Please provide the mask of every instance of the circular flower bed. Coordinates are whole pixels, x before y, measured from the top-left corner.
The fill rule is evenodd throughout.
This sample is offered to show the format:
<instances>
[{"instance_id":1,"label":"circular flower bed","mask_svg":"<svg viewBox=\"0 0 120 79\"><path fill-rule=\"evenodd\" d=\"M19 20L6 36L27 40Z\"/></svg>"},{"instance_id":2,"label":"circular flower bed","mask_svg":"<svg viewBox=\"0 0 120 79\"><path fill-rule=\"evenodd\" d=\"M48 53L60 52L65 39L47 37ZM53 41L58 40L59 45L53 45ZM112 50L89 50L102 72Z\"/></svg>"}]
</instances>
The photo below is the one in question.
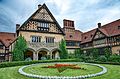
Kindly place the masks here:
<instances>
[{"instance_id":1,"label":"circular flower bed","mask_svg":"<svg viewBox=\"0 0 120 79\"><path fill-rule=\"evenodd\" d=\"M107 72L107 69L104 67L98 64L85 63L71 62L73 63L69 62L71 63L68 62L68 64L56 63L58 64L54 63L46 63L34 64L21 67L18 71L20 74L30 77L34 78L49 79L80 79L92 77L101 75ZM72 69L70 68L74 69L75 67L75 71L77 69L81 69L88 70L84 68L79 67L81 66L76 66L76 64L81 64L82 65L83 64L92 66L101 68L103 70L101 71L96 73L92 73L83 75L71 76L60 76L62 75L58 76L59 75L52 76L48 76L41 75L39 74L40 75L36 74L31 73L33 74L24 71L25 68L38 65L43 65L44 64L49 66L41 66L44 68L48 68L46 67L53 68L59 68L63 69L64 72L65 68L69 68ZM49 64L54 64L54 66L48 65Z\"/></svg>"}]
</instances>

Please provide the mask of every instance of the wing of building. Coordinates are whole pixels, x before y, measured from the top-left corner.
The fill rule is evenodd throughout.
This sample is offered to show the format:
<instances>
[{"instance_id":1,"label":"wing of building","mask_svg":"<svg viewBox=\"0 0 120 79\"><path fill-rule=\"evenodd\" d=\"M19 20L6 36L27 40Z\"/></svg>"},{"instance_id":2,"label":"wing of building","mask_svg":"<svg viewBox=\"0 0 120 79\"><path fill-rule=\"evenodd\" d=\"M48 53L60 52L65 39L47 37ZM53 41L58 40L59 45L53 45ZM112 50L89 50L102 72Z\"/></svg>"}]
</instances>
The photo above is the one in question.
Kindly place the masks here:
<instances>
[{"instance_id":1,"label":"wing of building","mask_svg":"<svg viewBox=\"0 0 120 79\"><path fill-rule=\"evenodd\" d=\"M28 46L28 48L25 55L25 59L29 57L34 60L39 60L43 58L48 56L52 59L58 59L59 57L59 44L63 38L64 40L65 38L67 47L69 53L74 53L75 49L80 49L80 48L86 53L88 52L89 54L89 49L94 48L100 49L99 50L99 54L102 55L104 54L104 48L108 48L111 49L112 53L120 54L120 19L112 22L105 25L101 26L101 23L98 23L98 28L92 28L94 29L84 33L79 30L75 29L74 21L65 19L63 21L63 28L61 28L55 18L45 4L41 5L38 5L38 9L21 25L20 24L16 24L16 33L12 33L0 32L0 60L10 60L11 56L10 52L11 53L14 47L15 42L17 37L20 35L24 36L25 40L26 39Z\"/></svg>"},{"instance_id":2,"label":"wing of building","mask_svg":"<svg viewBox=\"0 0 120 79\"><path fill-rule=\"evenodd\" d=\"M9 47L11 44L16 38L16 33L12 33L0 32L0 61L2 61L6 60L7 61L11 59L11 52L9 51Z\"/></svg>"}]
</instances>

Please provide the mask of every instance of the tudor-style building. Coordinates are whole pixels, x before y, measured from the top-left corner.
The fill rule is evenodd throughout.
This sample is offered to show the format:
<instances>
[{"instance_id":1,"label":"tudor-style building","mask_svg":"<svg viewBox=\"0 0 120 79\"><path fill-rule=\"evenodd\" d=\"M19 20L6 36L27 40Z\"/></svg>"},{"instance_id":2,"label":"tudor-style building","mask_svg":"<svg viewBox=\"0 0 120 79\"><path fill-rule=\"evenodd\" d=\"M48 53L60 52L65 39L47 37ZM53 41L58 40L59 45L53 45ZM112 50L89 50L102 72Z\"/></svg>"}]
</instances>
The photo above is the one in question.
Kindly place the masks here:
<instances>
[{"instance_id":1,"label":"tudor-style building","mask_svg":"<svg viewBox=\"0 0 120 79\"><path fill-rule=\"evenodd\" d=\"M65 34L66 46L69 54L70 53L74 53L75 49L79 49L80 48L81 38L82 32L78 30L75 29L74 21L65 19L63 21L63 30Z\"/></svg>"},{"instance_id":2,"label":"tudor-style building","mask_svg":"<svg viewBox=\"0 0 120 79\"><path fill-rule=\"evenodd\" d=\"M101 23L98 23L98 28L92 30L82 34L82 38L81 47L84 51L86 54L87 50L88 50L92 48L96 48L99 49L99 54L102 55L104 54L104 48L109 48L112 52L112 54L120 54L120 19L115 21L114 21L105 25L101 26Z\"/></svg>"},{"instance_id":3,"label":"tudor-style building","mask_svg":"<svg viewBox=\"0 0 120 79\"><path fill-rule=\"evenodd\" d=\"M25 58L30 57L34 60L40 60L42 56L43 57L48 57L49 55L51 59L58 59L59 57L59 43L60 43L63 38L64 40L64 35L65 35L60 26L54 17L45 4L41 5L38 5L38 10L29 17L23 24L23 25L16 24L17 29L16 30L18 36L20 35L24 36L25 40L26 39L28 46L28 51L26 53Z\"/></svg>"},{"instance_id":4,"label":"tudor-style building","mask_svg":"<svg viewBox=\"0 0 120 79\"><path fill-rule=\"evenodd\" d=\"M9 47L10 49L10 44L15 40L16 36L16 34L14 33L0 32L0 62L3 61L7 60L6 61L12 60L11 59L11 52L8 50L10 50Z\"/></svg>"},{"instance_id":5,"label":"tudor-style building","mask_svg":"<svg viewBox=\"0 0 120 79\"><path fill-rule=\"evenodd\" d=\"M16 24L16 33L14 33L0 32L0 61L9 60L11 59L11 53L14 47L15 41L16 43L16 38L20 35L24 36L25 40L26 39L28 46L28 48L26 52L25 57L26 58L30 57L31 58L34 60L40 60L42 56L43 57L49 56L52 59L58 59L59 57L59 44L63 38L64 40L65 38L66 42L68 51L68 53L72 53L76 50L75 49L83 48L82 49L85 53L90 51L87 51L92 48L96 48L99 49L99 54L102 55L104 54L104 48L108 48L111 49L112 53L120 54L120 19L112 22L105 25L101 26L101 23L98 23L98 28L96 28L87 32L83 33L80 31L75 29L74 21L64 19L63 22L63 28L60 27L60 26L54 17L45 4L42 5L38 5L38 10L29 17L21 26L18 24Z\"/></svg>"}]
</instances>

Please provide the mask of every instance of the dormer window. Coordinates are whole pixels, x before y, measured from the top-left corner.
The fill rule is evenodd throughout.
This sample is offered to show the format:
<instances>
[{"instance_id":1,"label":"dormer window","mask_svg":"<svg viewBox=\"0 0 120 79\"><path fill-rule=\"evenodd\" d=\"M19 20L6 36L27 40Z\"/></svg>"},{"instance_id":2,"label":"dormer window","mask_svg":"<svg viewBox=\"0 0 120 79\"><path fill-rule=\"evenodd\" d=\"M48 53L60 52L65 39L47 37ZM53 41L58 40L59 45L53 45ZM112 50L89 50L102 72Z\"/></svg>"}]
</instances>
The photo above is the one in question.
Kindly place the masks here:
<instances>
[{"instance_id":1,"label":"dormer window","mask_svg":"<svg viewBox=\"0 0 120 79\"><path fill-rule=\"evenodd\" d=\"M93 37L93 35L90 36Z\"/></svg>"},{"instance_id":2,"label":"dormer window","mask_svg":"<svg viewBox=\"0 0 120 79\"><path fill-rule=\"evenodd\" d=\"M88 37L83 38L86 39Z\"/></svg>"},{"instance_id":3,"label":"dormer window","mask_svg":"<svg viewBox=\"0 0 120 79\"><path fill-rule=\"evenodd\" d=\"M120 26L118 26L119 31L120 30Z\"/></svg>"},{"instance_id":4,"label":"dormer window","mask_svg":"<svg viewBox=\"0 0 120 79\"><path fill-rule=\"evenodd\" d=\"M71 38L74 36L70 35L70 39Z\"/></svg>"}]
</instances>

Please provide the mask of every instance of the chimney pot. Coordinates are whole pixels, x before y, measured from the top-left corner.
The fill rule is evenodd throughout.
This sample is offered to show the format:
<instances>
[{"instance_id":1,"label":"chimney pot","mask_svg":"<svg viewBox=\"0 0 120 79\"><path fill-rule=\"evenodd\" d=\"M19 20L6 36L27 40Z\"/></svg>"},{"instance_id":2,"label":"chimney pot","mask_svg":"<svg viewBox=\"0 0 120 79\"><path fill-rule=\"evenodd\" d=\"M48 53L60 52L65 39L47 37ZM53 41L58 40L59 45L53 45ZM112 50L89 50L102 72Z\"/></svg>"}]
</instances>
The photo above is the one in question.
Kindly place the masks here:
<instances>
[{"instance_id":1,"label":"chimney pot","mask_svg":"<svg viewBox=\"0 0 120 79\"><path fill-rule=\"evenodd\" d=\"M101 28L101 23L98 23L98 28Z\"/></svg>"},{"instance_id":2,"label":"chimney pot","mask_svg":"<svg viewBox=\"0 0 120 79\"><path fill-rule=\"evenodd\" d=\"M38 7L39 9L41 6L41 4L39 4Z\"/></svg>"},{"instance_id":3,"label":"chimney pot","mask_svg":"<svg viewBox=\"0 0 120 79\"><path fill-rule=\"evenodd\" d=\"M17 31L20 26L20 24L16 24L16 29Z\"/></svg>"}]
</instances>

